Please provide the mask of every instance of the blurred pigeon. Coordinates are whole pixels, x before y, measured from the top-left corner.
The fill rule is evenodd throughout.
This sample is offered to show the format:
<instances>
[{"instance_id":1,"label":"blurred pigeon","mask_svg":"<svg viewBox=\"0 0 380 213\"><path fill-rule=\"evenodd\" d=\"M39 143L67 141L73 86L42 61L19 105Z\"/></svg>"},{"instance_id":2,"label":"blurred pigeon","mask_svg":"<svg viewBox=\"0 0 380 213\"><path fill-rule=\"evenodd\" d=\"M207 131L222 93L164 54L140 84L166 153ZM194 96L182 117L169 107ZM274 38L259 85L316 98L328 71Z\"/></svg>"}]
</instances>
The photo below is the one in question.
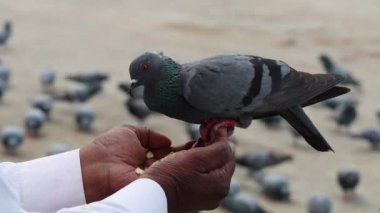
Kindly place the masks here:
<instances>
[{"instance_id":1,"label":"blurred pigeon","mask_svg":"<svg viewBox=\"0 0 380 213\"><path fill-rule=\"evenodd\" d=\"M39 109L45 114L46 118L48 118L50 117L50 113L53 107L53 100L51 96L44 94L40 94L36 96L35 96L32 103L32 107Z\"/></svg>"},{"instance_id":2,"label":"blurred pigeon","mask_svg":"<svg viewBox=\"0 0 380 213\"><path fill-rule=\"evenodd\" d=\"M266 127L271 128L276 128L280 127L282 119L281 116L268 116L270 117L265 117L261 119L258 119L266 125Z\"/></svg>"},{"instance_id":3,"label":"blurred pigeon","mask_svg":"<svg viewBox=\"0 0 380 213\"><path fill-rule=\"evenodd\" d=\"M6 90L6 84L1 78L0 80L0 101L1 101Z\"/></svg>"},{"instance_id":4,"label":"blurred pigeon","mask_svg":"<svg viewBox=\"0 0 380 213\"><path fill-rule=\"evenodd\" d=\"M144 88L143 86L136 88L132 90L131 89L132 82L130 81L126 82L121 82L119 85L119 89L126 94L130 95L130 96L135 98L139 98L143 99L144 97Z\"/></svg>"},{"instance_id":5,"label":"blurred pigeon","mask_svg":"<svg viewBox=\"0 0 380 213\"><path fill-rule=\"evenodd\" d=\"M25 116L24 122L28 135L33 136L38 136L39 134L39 132L43 125L45 120L45 115L41 110L36 108L31 108L33 109L28 110Z\"/></svg>"},{"instance_id":6,"label":"blurred pigeon","mask_svg":"<svg viewBox=\"0 0 380 213\"><path fill-rule=\"evenodd\" d=\"M24 135L23 131L19 127L10 125L3 127L1 133L1 141L6 150L7 150L8 154L14 154L16 153L18 148L22 143L24 139Z\"/></svg>"},{"instance_id":7,"label":"blurred pigeon","mask_svg":"<svg viewBox=\"0 0 380 213\"><path fill-rule=\"evenodd\" d=\"M0 62L0 79L4 81L6 84L7 86L10 78L10 72L11 72L9 67L1 61Z\"/></svg>"},{"instance_id":8,"label":"blurred pigeon","mask_svg":"<svg viewBox=\"0 0 380 213\"><path fill-rule=\"evenodd\" d=\"M263 209L253 197L245 193L239 193L237 194L232 196L228 196L222 200L221 204L221 207L233 213L266 213L267 211Z\"/></svg>"},{"instance_id":9,"label":"blurred pigeon","mask_svg":"<svg viewBox=\"0 0 380 213\"><path fill-rule=\"evenodd\" d=\"M231 127L236 126L247 128L253 119L271 116L279 114L301 133L309 144L319 151L327 151L332 149L301 108L348 92L348 88L334 87L344 79L340 75L324 74L318 74L314 75L296 71L283 62L254 56L242 55L221 55L190 63L180 64L161 54L148 52L140 56L130 64L130 76L133 82L131 89L144 85L144 101L150 109L164 114L171 117L191 123L201 123L201 142L208 143L212 137L214 127L227 126Z\"/></svg>"},{"instance_id":10,"label":"blurred pigeon","mask_svg":"<svg viewBox=\"0 0 380 213\"><path fill-rule=\"evenodd\" d=\"M47 68L43 70L40 75L40 83L42 86L44 91L49 92L54 84L57 77L57 75L56 70L55 70L51 68Z\"/></svg>"},{"instance_id":11,"label":"blurred pigeon","mask_svg":"<svg viewBox=\"0 0 380 213\"><path fill-rule=\"evenodd\" d=\"M277 165L287 161L292 160L292 156L290 155L281 154L277 154L273 152L263 151L255 151L253 152L249 152L243 155L237 156L236 158L236 162L237 164L248 168L253 171L258 171L264 168L271 166Z\"/></svg>"},{"instance_id":12,"label":"blurred pigeon","mask_svg":"<svg viewBox=\"0 0 380 213\"><path fill-rule=\"evenodd\" d=\"M332 201L327 196L321 195L314 195L309 199L308 204L308 213L331 213L332 209Z\"/></svg>"},{"instance_id":13,"label":"blurred pigeon","mask_svg":"<svg viewBox=\"0 0 380 213\"><path fill-rule=\"evenodd\" d=\"M66 77L66 79L77 82L87 84L99 84L103 82L108 80L108 75L104 73L96 71L92 72L84 73L73 74Z\"/></svg>"},{"instance_id":14,"label":"blurred pigeon","mask_svg":"<svg viewBox=\"0 0 380 213\"><path fill-rule=\"evenodd\" d=\"M320 57L320 59L324 67L326 72L332 74L336 74L341 76L345 78L346 79L342 82L340 83L345 84L352 85L360 87L361 86L359 81L352 76L348 70L336 64L329 56L325 54L321 54Z\"/></svg>"},{"instance_id":15,"label":"blurred pigeon","mask_svg":"<svg viewBox=\"0 0 380 213\"><path fill-rule=\"evenodd\" d=\"M262 171L260 172L253 172L253 171L249 173L249 176L253 178L262 188L264 194L269 198L280 201L288 201L290 198L290 190L288 181L284 176L272 174L268 174Z\"/></svg>"},{"instance_id":16,"label":"blurred pigeon","mask_svg":"<svg viewBox=\"0 0 380 213\"><path fill-rule=\"evenodd\" d=\"M199 124L195 124L189 123L186 122L186 131L189 138L189 139L197 141L200 137L200 126Z\"/></svg>"},{"instance_id":17,"label":"blurred pigeon","mask_svg":"<svg viewBox=\"0 0 380 213\"><path fill-rule=\"evenodd\" d=\"M246 213L265 213L266 211L260 206L258 204L256 200L247 194L243 193L240 192L240 183L233 179L231 180L230 189L228 195L223 199L220 206L225 209L231 212Z\"/></svg>"},{"instance_id":18,"label":"blurred pigeon","mask_svg":"<svg viewBox=\"0 0 380 213\"><path fill-rule=\"evenodd\" d=\"M0 46L3 45L5 45L9 39L12 33L12 23L10 21L6 21L3 26L2 32L1 30L0 33Z\"/></svg>"},{"instance_id":19,"label":"blurred pigeon","mask_svg":"<svg viewBox=\"0 0 380 213\"><path fill-rule=\"evenodd\" d=\"M62 94L58 95L55 96L56 99L69 102L78 102L82 103L87 101L92 97L99 93L101 90L101 86L98 84L80 84L79 86L71 90L66 91Z\"/></svg>"},{"instance_id":20,"label":"blurred pigeon","mask_svg":"<svg viewBox=\"0 0 380 213\"><path fill-rule=\"evenodd\" d=\"M372 148L376 150L380 150L380 127L375 127L373 128L369 128L364 130L359 133L355 133L351 134L351 137L365 140L371 144Z\"/></svg>"},{"instance_id":21,"label":"blurred pigeon","mask_svg":"<svg viewBox=\"0 0 380 213\"><path fill-rule=\"evenodd\" d=\"M49 149L46 155L49 156L59 154L65 152L70 151L70 148L67 144L63 143L55 143L57 144L53 144Z\"/></svg>"},{"instance_id":22,"label":"blurred pigeon","mask_svg":"<svg viewBox=\"0 0 380 213\"><path fill-rule=\"evenodd\" d=\"M360 181L360 175L359 171L355 170L342 170L338 172L338 182L344 193L344 198L346 201L350 201L354 198L355 194L354 190L356 188Z\"/></svg>"},{"instance_id":23,"label":"blurred pigeon","mask_svg":"<svg viewBox=\"0 0 380 213\"><path fill-rule=\"evenodd\" d=\"M75 113L75 120L79 129L85 131L90 131L94 120L96 115L95 111L91 107L83 105L77 107Z\"/></svg>"},{"instance_id":24,"label":"blurred pigeon","mask_svg":"<svg viewBox=\"0 0 380 213\"><path fill-rule=\"evenodd\" d=\"M334 119L338 126L345 127L349 128L351 124L355 121L357 117L357 113L356 104L350 101L348 101L341 105L335 110L333 115L332 116L333 120Z\"/></svg>"},{"instance_id":25,"label":"blurred pigeon","mask_svg":"<svg viewBox=\"0 0 380 213\"><path fill-rule=\"evenodd\" d=\"M132 97L134 98L130 98L126 101L125 105L130 114L134 116L136 118L141 122L143 122L148 116L152 114L152 112L146 105L143 99Z\"/></svg>"},{"instance_id":26,"label":"blurred pigeon","mask_svg":"<svg viewBox=\"0 0 380 213\"><path fill-rule=\"evenodd\" d=\"M336 109L340 106L344 104L348 101L352 101L354 100L350 100L347 95L344 95L336 97L321 102L323 106L329 109L335 110Z\"/></svg>"}]
</instances>

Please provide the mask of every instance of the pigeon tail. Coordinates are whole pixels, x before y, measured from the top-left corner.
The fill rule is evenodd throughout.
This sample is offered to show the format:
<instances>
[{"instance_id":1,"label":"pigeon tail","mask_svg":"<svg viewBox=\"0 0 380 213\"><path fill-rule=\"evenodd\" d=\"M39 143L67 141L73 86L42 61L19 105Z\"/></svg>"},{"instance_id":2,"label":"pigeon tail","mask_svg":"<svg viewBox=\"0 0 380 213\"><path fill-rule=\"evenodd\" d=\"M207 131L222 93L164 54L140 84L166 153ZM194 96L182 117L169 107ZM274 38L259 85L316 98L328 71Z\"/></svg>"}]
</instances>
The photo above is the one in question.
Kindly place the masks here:
<instances>
[{"instance_id":1,"label":"pigeon tail","mask_svg":"<svg viewBox=\"0 0 380 213\"><path fill-rule=\"evenodd\" d=\"M323 137L303 110L301 106L297 105L295 106L290 108L279 113L286 120L287 120L290 125L297 130L314 149L325 152L330 150L334 152L334 151L331 147Z\"/></svg>"}]
</instances>

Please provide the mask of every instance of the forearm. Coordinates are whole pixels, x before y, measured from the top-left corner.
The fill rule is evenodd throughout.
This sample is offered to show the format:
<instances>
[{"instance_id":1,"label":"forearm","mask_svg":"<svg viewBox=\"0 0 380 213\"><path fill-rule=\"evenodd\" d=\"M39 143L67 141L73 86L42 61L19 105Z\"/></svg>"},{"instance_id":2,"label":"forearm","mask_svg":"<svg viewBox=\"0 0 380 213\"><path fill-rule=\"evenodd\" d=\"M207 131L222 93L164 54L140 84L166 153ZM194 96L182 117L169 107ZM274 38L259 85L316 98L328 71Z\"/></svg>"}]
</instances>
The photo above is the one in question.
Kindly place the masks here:
<instances>
[{"instance_id":1,"label":"forearm","mask_svg":"<svg viewBox=\"0 0 380 213\"><path fill-rule=\"evenodd\" d=\"M62 208L85 204L85 198L83 188L82 178L79 155L79 149L65 153L38 159L21 163L14 164L8 173L9 178L13 181L14 187L18 193L19 201L22 208L28 211L43 212L54 212Z\"/></svg>"},{"instance_id":2,"label":"forearm","mask_svg":"<svg viewBox=\"0 0 380 213\"><path fill-rule=\"evenodd\" d=\"M96 202L81 206L59 210L58 213L84 213L107 212L120 213L131 212L148 213L152 212L161 213L167 212L167 201L165 193L159 184L149 179L138 179L109 197L101 201Z\"/></svg>"}]
</instances>

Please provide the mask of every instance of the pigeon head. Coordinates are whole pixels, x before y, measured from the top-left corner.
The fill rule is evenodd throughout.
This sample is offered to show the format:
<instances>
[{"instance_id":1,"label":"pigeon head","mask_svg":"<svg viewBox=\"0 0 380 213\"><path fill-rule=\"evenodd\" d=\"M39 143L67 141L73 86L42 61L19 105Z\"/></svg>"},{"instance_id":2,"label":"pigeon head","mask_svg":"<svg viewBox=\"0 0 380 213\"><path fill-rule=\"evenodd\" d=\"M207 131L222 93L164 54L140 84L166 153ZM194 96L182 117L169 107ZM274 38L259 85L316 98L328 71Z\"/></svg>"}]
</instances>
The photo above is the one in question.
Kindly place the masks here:
<instances>
[{"instance_id":1,"label":"pigeon head","mask_svg":"<svg viewBox=\"0 0 380 213\"><path fill-rule=\"evenodd\" d=\"M142 55L138 57L131 63L130 68L130 77L132 80L131 90L137 87L142 85L147 86L151 85L161 77L165 73L171 71L175 69L166 69L171 65L176 63L169 58L160 53L151 52L147 52Z\"/></svg>"}]
</instances>

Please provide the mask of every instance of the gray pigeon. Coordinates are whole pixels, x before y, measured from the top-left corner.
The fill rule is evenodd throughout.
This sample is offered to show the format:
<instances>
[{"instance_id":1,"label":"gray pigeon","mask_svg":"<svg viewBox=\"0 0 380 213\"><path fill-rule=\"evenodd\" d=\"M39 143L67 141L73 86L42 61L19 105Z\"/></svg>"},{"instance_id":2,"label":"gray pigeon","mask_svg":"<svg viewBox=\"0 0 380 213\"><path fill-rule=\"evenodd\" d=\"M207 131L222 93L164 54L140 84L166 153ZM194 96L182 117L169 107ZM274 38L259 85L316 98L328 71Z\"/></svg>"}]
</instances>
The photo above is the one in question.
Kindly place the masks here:
<instances>
[{"instance_id":1,"label":"gray pigeon","mask_svg":"<svg viewBox=\"0 0 380 213\"><path fill-rule=\"evenodd\" d=\"M253 172L253 171L249 173L249 176L253 178L262 188L263 193L269 198L274 200L283 201L289 201L291 193L290 194L290 189L288 180L283 176L274 174L268 174L262 171L260 172Z\"/></svg>"},{"instance_id":2,"label":"gray pigeon","mask_svg":"<svg viewBox=\"0 0 380 213\"><path fill-rule=\"evenodd\" d=\"M63 143L55 143L57 144L53 144L49 149L46 155L49 156L59 154L65 152L70 151L70 148L67 144Z\"/></svg>"},{"instance_id":3,"label":"gray pigeon","mask_svg":"<svg viewBox=\"0 0 380 213\"><path fill-rule=\"evenodd\" d=\"M333 150L301 108L348 92L348 88L336 87L344 78L338 75L328 74L311 74L297 71L292 68L282 61L267 59L261 57L245 55L221 55L190 63L180 64L162 54L147 52L134 60L130 66L130 76L133 82L132 89L144 85L144 100L148 107L152 110L186 122L202 124L201 129L201 141L210 142L212 135L212 128L220 126L238 126L244 128L248 127L253 119L276 115L280 115L292 125L306 140L311 146L320 151Z\"/></svg>"},{"instance_id":4,"label":"gray pigeon","mask_svg":"<svg viewBox=\"0 0 380 213\"><path fill-rule=\"evenodd\" d=\"M5 45L9 39L12 33L12 23L10 21L6 21L3 26L2 32L1 30L0 33L0 46Z\"/></svg>"},{"instance_id":5,"label":"gray pigeon","mask_svg":"<svg viewBox=\"0 0 380 213\"><path fill-rule=\"evenodd\" d=\"M380 127L378 126L379 127L370 128L363 130L360 132L351 134L351 137L360 139L365 140L369 143L370 143L372 148L375 150L380 150Z\"/></svg>"},{"instance_id":6,"label":"gray pigeon","mask_svg":"<svg viewBox=\"0 0 380 213\"><path fill-rule=\"evenodd\" d=\"M249 152L243 155L237 156L236 159L236 163L239 165L246 167L251 170L254 171L258 171L264 168L271 166L277 165L287 161L292 160L292 156L291 155L279 154L273 152L263 151L255 151L253 152Z\"/></svg>"},{"instance_id":7,"label":"gray pigeon","mask_svg":"<svg viewBox=\"0 0 380 213\"><path fill-rule=\"evenodd\" d=\"M65 78L68 80L86 84L99 84L103 82L108 80L109 76L105 73L104 73L97 71L93 71L95 72L90 72L74 74L70 75Z\"/></svg>"},{"instance_id":8,"label":"gray pigeon","mask_svg":"<svg viewBox=\"0 0 380 213\"><path fill-rule=\"evenodd\" d=\"M144 97L144 88L143 86L136 88L132 90L131 89L132 82L130 81L126 82L121 82L119 85L119 89L126 94L130 95L131 97L143 99Z\"/></svg>"},{"instance_id":9,"label":"gray pigeon","mask_svg":"<svg viewBox=\"0 0 380 213\"><path fill-rule=\"evenodd\" d=\"M331 74L335 74L340 75L346 79L340 83L344 84L351 85L359 87L361 86L359 81L352 76L348 70L340 66L333 61L329 56L325 54L321 54L320 57L321 62L324 67L326 72Z\"/></svg>"},{"instance_id":10,"label":"gray pigeon","mask_svg":"<svg viewBox=\"0 0 380 213\"><path fill-rule=\"evenodd\" d=\"M348 169L346 170L340 170L338 173L338 182L344 193L344 200L349 201L351 201L354 197L355 199L355 189L359 183L360 181L360 175L359 171L355 170Z\"/></svg>"},{"instance_id":11,"label":"gray pigeon","mask_svg":"<svg viewBox=\"0 0 380 213\"><path fill-rule=\"evenodd\" d=\"M32 102L32 107L39 109L45 114L46 118L48 118L50 117L50 113L53 107L53 100L51 96L44 94L40 94L36 96L35 96Z\"/></svg>"},{"instance_id":12,"label":"gray pigeon","mask_svg":"<svg viewBox=\"0 0 380 213\"><path fill-rule=\"evenodd\" d=\"M63 92L63 94L56 95L54 98L58 100L64 101L72 103L82 103L87 101L91 98L93 97L100 92L102 88L100 84L79 84L76 88Z\"/></svg>"},{"instance_id":13,"label":"gray pigeon","mask_svg":"<svg viewBox=\"0 0 380 213\"><path fill-rule=\"evenodd\" d=\"M322 195L316 194L318 195L314 195L309 199L308 204L308 213L331 213L332 209L332 202L330 198L324 195Z\"/></svg>"},{"instance_id":14,"label":"gray pigeon","mask_svg":"<svg viewBox=\"0 0 380 213\"><path fill-rule=\"evenodd\" d=\"M31 108L33 109L28 110L25 116L24 121L25 126L28 134L30 136L39 136L39 132L43 125L45 121L45 115L41 110L36 108Z\"/></svg>"},{"instance_id":15,"label":"gray pigeon","mask_svg":"<svg viewBox=\"0 0 380 213\"><path fill-rule=\"evenodd\" d=\"M44 91L49 92L52 88L54 84L57 77L57 71L49 67L43 70L40 75L40 83L43 88Z\"/></svg>"},{"instance_id":16,"label":"gray pigeon","mask_svg":"<svg viewBox=\"0 0 380 213\"><path fill-rule=\"evenodd\" d=\"M242 213L264 213L266 212L257 202L254 198L249 195L245 193L241 193L240 190L240 183L233 179L231 180L230 189L228 195L223 199L220 205L223 208L231 212Z\"/></svg>"},{"instance_id":17,"label":"gray pigeon","mask_svg":"<svg viewBox=\"0 0 380 213\"><path fill-rule=\"evenodd\" d=\"M334 119L338 126L343 127L349 128L354 121L356 120L357 116L357 114L356 103L349 101L347 101L339 106L333 113L332 118Z\"/></svg>"},{"instance_id":18,"label":"gray pigeon","mask_svg":"<svg viewBox=\"0 0 380 213\"><path fill-rule=\"evenodd\" d=\"M348 101L355 101L350 99L349 99L347 95L344 95L340 96L326 100L322 102L321 102L323 106L329 109L334 110L338 108L340 106L344 104Z\"/></svg>"},{"instance_id":19,"label":"gray pigeon","mask_svg":"<svg viewBox=\"0 0 380 213\"><path fill-rule=\"evenodd\" d=\"M80 105L82 106L77 107L75 113L75 120L79 129L83 131L90 131L92 127L92 124L96 116L94 109L89 106L84 105Z\"/></svg>"},{"instance_id":20,"label":"gray pigeon","mask_svg":"<svg viewBox=\"0 0 380 213\"><path fill-rule=\"evenodd\" d=\"M186 131L189 139L197 141L200 137L200 125L198 124L186 123Z\"/></svg>"},{"instance_id":21,"label":"gray pigeon","mask_svg":"<svg viewBox=\"0 0 380 213\"><path fill-rule=\"evenodd\" d=\"M0 101L1 101L6 90L6 84L1 78L0 80Z\"/></svg>"},{"instance_id":22,"label":"gray pigeon","mask_svg":"<svg viewBox=\"0 0 380 213\"><path fill-rule=\"evenodd\" d=\"M8 85L11 73L10 68L5 64L1 61L0 62L0 79L4 81L6 85Z\"/></svg>"},{"instance_id":23,"label":"gray pigeon","mask_svg":"<svg viewBox=\"0 0 380 213\"><path fill-rule=\"evenodd\" d=\"M132 97L127 100L126 101L125 106L131 115L132 115L136 118L141 122L145 121L145 119L149 117L152 113L152 112L146 105L143 99L135 97Z\"/></svg>"},{"instance_id":24,"label":"gray pigeon","mask_svg":"<svg viewBox=\"0 0 380 213\"><path fill-rule=\"evenodd\" d=\"M4 126L1 131L1 141L6 150L8 154L16 154L17 150L21 144L22 144L24 139L24 135L23 131L19 127L10 125L6 126Z\"/></svg>"}]
</instances>

